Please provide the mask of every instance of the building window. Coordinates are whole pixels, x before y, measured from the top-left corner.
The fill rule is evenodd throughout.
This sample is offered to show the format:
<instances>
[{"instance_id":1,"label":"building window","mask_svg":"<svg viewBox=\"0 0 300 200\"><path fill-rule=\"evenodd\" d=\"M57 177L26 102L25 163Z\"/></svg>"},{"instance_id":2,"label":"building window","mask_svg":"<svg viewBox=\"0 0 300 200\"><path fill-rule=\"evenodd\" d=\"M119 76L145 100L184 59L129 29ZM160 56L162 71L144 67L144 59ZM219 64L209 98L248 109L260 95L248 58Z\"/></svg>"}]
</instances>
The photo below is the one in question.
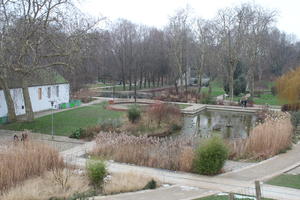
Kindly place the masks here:
<instances>
[{"instance_id":1,"label":"building window","mask_svg":"<svg viewBox=\"0 0 300 200\"><path fill-rule=\"evenodd\" d=\"M47 90L47 94L48 98L51 98L51 87L48 87Z\"/></svg>"},{"instance_id":2,"label":"building window","mask_svg":"<svg viewBox=\"0 0 300 200\"><path fill-rule=\"evenodd\" d=\"M56 96L59 97L59 86L56 86Z\"/></svg>"},{"instance_id":3,"label":"building window","mask_svg":"<svg viewBox=\"0 0 300 200\"><path fill-rule=\"evenodd\" d=\"M38 88L38 99L41 100L42 98L42 88Z\"/></svg>"}]
</instances>

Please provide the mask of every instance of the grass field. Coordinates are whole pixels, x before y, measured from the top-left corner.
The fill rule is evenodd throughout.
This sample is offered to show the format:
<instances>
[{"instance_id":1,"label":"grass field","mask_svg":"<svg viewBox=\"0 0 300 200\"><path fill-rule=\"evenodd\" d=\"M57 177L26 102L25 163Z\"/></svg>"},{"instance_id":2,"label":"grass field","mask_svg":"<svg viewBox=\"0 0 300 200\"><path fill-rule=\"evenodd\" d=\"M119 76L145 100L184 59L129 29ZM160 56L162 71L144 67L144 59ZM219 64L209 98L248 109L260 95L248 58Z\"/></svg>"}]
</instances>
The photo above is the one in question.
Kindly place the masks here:
<instances>
[{"instance_id":1,"label":"grass field","mask_svg":"<svg viewBox=\"0 0 300 200\"><path fill-rule=\"evenodd\" d=\"M74 109L54 114L54 131L55 135L69 136L74 130L78 128L82 128L95 125L101 120L110 118L112 119L121 117L126 113L115 111L107 110L103 107L108 103L100 103L102 104L97 104L89 106L81 107ZM18 131L23 130L30 130L34 132L47 134L51 134L51 114L46 116L35 119L33 122L18 122L10 124L5 125L0 127L1 129L18 130Z\"/></svg>"},{"instance_id":2,"label":"grass field","mask_svg":"<svg viewBox=\"0 0 300 200\"><path fill-rule=\"evenodd\" d=\"M279 186L288 187L298 189L300 189L300 175L283 174L282 174L268 181L267 180L267 184L269 184Z\"/></svg>"},{"instance_id":3,"label":"grass field","mask_svg":"<svg viewBox=\"0 0 300 200\"><path fill-rule=\"evenodd\" d=\"M212 97L217 97L217 96L225 94L225 92L223 88L222 83L219 81L213 81L212 83L211 81L212 91ZM202 92L208 93L209 89L208 87L204 87L206 88L202 88Z\"/></svg>"}]
</instances>

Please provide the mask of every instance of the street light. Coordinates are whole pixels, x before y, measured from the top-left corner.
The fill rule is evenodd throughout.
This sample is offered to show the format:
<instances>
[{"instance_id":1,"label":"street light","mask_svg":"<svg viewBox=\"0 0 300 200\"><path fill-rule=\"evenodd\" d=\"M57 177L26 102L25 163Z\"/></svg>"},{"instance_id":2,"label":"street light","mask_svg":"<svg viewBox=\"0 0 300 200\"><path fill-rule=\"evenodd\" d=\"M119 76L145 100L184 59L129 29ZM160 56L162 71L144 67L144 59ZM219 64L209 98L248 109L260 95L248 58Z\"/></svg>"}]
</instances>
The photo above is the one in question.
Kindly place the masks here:
<instances>
[{"instance_id":1,"label":"street light","mask_svg":"<svg viewBox=\"0 0 300 200\"><path fill-rule=\"evenodd\" d=\"M55 101L53 100L50 101L51 105L51 114L52 122L52 126L51 130L52 140L54 140L54 123L53 112L53 108Z\"/></svg>"}]
</instances>

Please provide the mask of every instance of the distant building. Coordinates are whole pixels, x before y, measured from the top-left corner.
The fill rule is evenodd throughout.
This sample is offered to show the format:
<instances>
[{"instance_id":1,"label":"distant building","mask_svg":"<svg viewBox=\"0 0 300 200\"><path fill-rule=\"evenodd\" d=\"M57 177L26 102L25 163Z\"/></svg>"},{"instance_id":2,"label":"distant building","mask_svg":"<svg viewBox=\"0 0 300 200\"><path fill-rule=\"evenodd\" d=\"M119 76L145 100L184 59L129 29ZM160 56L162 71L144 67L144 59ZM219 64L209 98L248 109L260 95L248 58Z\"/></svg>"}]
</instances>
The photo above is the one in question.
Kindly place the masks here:
<instances>
[{"instance_id":1,"label":"distant building","mask_svg":"<svg viewBox=\"0 0 300 200\"><path fill-rule=\"evenodd\" d=\"M39 76L42 74L38 74L38 79L35 75L34 80L30 85L29 89L29 93L32 105L33 112L37 112L51 109L51 101L54 101L54 108L58 108L58 104L69 102L70 96L70 86L68 82L64 78L57 74L47 72L47 76L51 76L55 76L55 78L51 77L52 78L45 78L46 76ZM25 114L25 107L22 89L20 84L17 80L12 80L9 86L11 95L14 103L16 115L21 115ZM4 118L7 117L8 111L6 102L4 92L0 87L0 118Z\"/></svg>"}]
</instances>

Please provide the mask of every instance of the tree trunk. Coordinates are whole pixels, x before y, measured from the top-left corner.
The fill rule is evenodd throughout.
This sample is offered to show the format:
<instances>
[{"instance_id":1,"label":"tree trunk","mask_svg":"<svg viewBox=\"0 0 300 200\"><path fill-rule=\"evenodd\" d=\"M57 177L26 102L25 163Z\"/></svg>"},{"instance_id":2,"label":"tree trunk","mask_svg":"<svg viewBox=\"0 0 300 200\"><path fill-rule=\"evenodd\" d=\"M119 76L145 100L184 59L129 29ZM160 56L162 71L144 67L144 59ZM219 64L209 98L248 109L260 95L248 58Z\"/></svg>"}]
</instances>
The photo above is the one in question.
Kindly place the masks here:
<instances>
[{"instance_id":1,"label":"tree trunk","mask_svg":"<svg viewBox=\"0 0 300 200\"><path fill-rule=\"evenodd\" d=\"M141 67L140 74L139 87L139 89L142 89L143 79L143 71Z\"/></svg>"},{"instance_id":2,"label":"tree trunk","mask_svg":"<svg viewBox=\"0 0 300 200\"><path fill-rule=\"evenodd\" d=\"M24 101L26 114L25 113L26 117L26 121L30 122L34 120L34 115L33 111L30 97L29 92L28 86L26 81L23 81L22 89Z\"/></svg>"},{"instance_id":3,"label":"tree trunk","mask_svg":"<svg viewBox=\"0 0 300 200\"><path fill-rule=\"evenodd\" d=\"M145 73L144 78L144 88L148 87L147 86L147 75Z\"/></svg>"},{"instance_id":4,"label":"tree trunk","mask_svg":"<svg viewBox=\"0 0 300 200\"><path fill-rule=\"evenodd\" d=\"M7 106L8 112L8 122L13 122L17 120L16 114L15 113L15 109L13 100L10 93L10 90L5 80L0 79L0 84L3 88L5 98Z\"/></svg>"},{"instance_id":5,"label":"tree trunk","mask_svg":"<svg viewBox=\"0 0 300 200\"><path fill-rule=\"evenodd\" d=\"M229 73L229 90L230 100L233 101L234 89L234 73L233 66L230 66Z\"/></svg>"},{"instance_id":6,"label":"tree trunk","mask_svg":"<svg viewBox=\"0 0 300 200\"><path fill-rule=\"evenodd\" d=\"M178 84L176 79L175 82L175 89L177 96L179 93L178 88Z\"/></svg>"},{"instance_id":7,"label":"tree trunk","mask_svg":"<svg viewBox=\"0 0 300 200\"><path fill-rule=\"evenodd\" d=\"M129 91L133 90L132 89L132 78L130 73L129 78Z\"/></svg>"},{"instance_id":8,"label":"tree trunk","mask_svg":"<svg viewBox=\"0 0 300 200\"><path fill-rule=\"evenodd\" d=\"M250 80L250 93L251 97L249 98L253 99L254 95L255 86L254 83L255 85L254 81L255 83L254 78L254 72L255 71L251 70L251 74L250 77L251 75Z\"/></svg>"},{"instance_id":9,"label":"tree trunk","mask_svg":"<svg viewBox=\"0 0 300 200\"><path fill-rule=\"evenodd\" d=\"M137 98L137 82L135 79L134 86L134 101L136 104Z\"/></svg>"}]
</instances>

